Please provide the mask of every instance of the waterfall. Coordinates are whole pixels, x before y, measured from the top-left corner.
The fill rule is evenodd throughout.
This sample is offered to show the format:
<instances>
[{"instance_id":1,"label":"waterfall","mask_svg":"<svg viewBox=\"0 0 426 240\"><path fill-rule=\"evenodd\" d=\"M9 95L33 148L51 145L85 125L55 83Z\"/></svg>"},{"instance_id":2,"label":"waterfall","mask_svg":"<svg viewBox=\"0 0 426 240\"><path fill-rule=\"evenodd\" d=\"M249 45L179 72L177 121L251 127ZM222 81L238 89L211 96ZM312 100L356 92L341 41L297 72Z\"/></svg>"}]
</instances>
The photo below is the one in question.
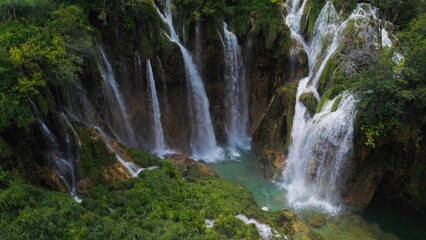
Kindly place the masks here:
<instances>
[{"instance_id":1,"label":"waterfall","mask_svg":"<svg viewBox=\"0 0 426 240\"><path fill-rule=\"evenodd\" d=\"M249 144L248 127L248 102L246 76L245 76L243 59L241 54L241 50L236 36L228 30L226 22L224 25L223 29L224 33L224 55L225 59L224 61L225 65L224 76L226 83L226 96L225 100L226 116L226 132L229 144L232 148L237 146L241 147L248 148Z\"/></svg>"},{"instance_id":2,"label":"waterfall","mask_svg":"<svg viewBox=\"0 0 426 240\"><path fill-rule=\"evenodd\" d=\"M322 111L318 113L309 121L307 121L304 127L301 131L298 136L295 136L289 153L287 167L284 171L283 175L285 180L284 184L288 193L287 197L290 204L297 208L310 207L314 206L331 213L338 211L340 198L339 194L340 186L345 177L341 175L346 165L346 160L350 157L352 150L353 123L356 113L356 99L351 95L347 93L340 97L328 102ZM333 104L340 98L342 98L336 111L331 111Z\"/></svg>"},{"instance_id":3,"label":"waterfall","mask_svg":"<svg viewBox=\"0 0 426 240\"><path fill-rule=\"evenodd\" d=\"M191 149L194 158L209 161L215 161L221 152L221 150L217 145L209 110L209 103L203 82L197 69L188 50L182 45L176 32L173 26L171 7L171 0L166 0L166 5L165 14L162 14L160 10L154 5L159 15L165 24L168 26L170 35L165 34L171 41L177 44L182 54L188 87L188 96L191 119Z\"/></svg>"},{"instance_id":4,"label":"waterfall","mask_svg":"<svg viewBox=\"0 0 426 240\"><path fill-rule=\"evenodd\" d=\"M110 129L121 143L125 144L129 146L137 146L136 142L134 132L132 128L126 108L117 83L114 74L113 70L109 61L103 49L101 47L100 50L101 56L104 64L105 70L100 66L100 71L103 79L105 83L104 88L105 88L107 103L107 108L109 108L109 121L107 121Z\"/></svg>"},{"instance_id":5,"label":"waterfall","mask_svg":"<svg viewBox=\"0 0 426 240\"><path fill-rule=\"evenodd\" d=\"M71 87L73 99L76 105L67 110L67 115L74 121L87 127L94 128L100 135L102 139L106 145L115 155L117 160L126 170L130 176L135 177L142 171L146 170L131 162L126 162L120 154L113 147L113 143L110 137L99 127L97 122L98 116L95 116L95 109L90 101L87 96L86 92L79 81L75 81Z\"/></svg>"},{"instance_id":6,"label":"waterfall","mask_svg":"<svg viewBox=\"0 0 426 240\"><path fill-rule=\"evenodd\" d=\"M130 175L132 177L137 177L139 173L145 169L131 162L126 162L120 154L120 153L115 150L112 145L112 141L108 135L100 128L96 126L89 126L95 129L100 135L102 139L108 148L114 153L116 158L120 163L126 170Z\"/></svg>"},{"instance_id":7,"label":"waterfall","mask_svg":"<svg viewBox=\"0 0 426 240\"><path fill-rule=\"evenodd\" d=\"M146 62L147 78L149 89L149 90L151 97L151 106L152 114L151 112L154 128L154 134L155 140L154 149L154 153L161 157L164 155L165 151L164 133L163 130L161 120L161 114L160 109L155 83L153 72L150 60L148 59Z\"/></svg>"},{"instance_id":8,"label":"waterfall","mask_svg":"<svg viewBox=\"0 0 426 240\"><path fill-rule=\"evenodd\" d=\"M63 182L68 190L71 196L79 203L82 201L77 194L76 180L75 167L75 160L73 157L71 143L69 136L66 133L66 140L67 150L65 155L60 149L59 144L55 136L43 121L38 116L37 120L43 137L43 139L48 151L48 160L50 164L52 164L56 173Z\"/></svg>"},{"instance_id":9,"label":"waterfall","mask_svg":"<svg viewBox=\"0 0 426 240\"><path fill-rule=\"evenodd\" d=\"M339 15L331 2L327 1L320 13L315 23L310 43L306 43L299 34L301 16L307 0L300 6L299 0L293 0L289 6L289 13L286 20L292 32L292 36L307 53L309 61L309 75L300 81L296 95L295 112L291 135L292 140L289 150L286 166L283 171L283 186L287 191L287 197L290 204L297 208L310 207L317 207L327 212L333 213L339 211L340 205L340 200L339 190L344 178L342 174L352 151L353 122L356 114L356 107L357 101L353 95L345 93L331 101L328 101L321 111L311 118L304 105L299 99L302 93L311 92L319 101L320 97L317 91L318 82L328 61L336 51L349 21L354 20L354 27L358 27L363 20L375 19L375 10L365 4L360 4L345 21L341 21Z\"/></svg>"},{"instance_id":10,"label":"waterfall","mask_svg":"<svg viewBox=\"0 0 426 240\"><path fill-rule=\"evenodd\" d=\"M388 48L392 47L392 42L390 38L389 39L389 34L385 28L382 28L381 31L381 37L382 41L381 43L382 47L390 47Z\"/></svg>"}]
</instances>

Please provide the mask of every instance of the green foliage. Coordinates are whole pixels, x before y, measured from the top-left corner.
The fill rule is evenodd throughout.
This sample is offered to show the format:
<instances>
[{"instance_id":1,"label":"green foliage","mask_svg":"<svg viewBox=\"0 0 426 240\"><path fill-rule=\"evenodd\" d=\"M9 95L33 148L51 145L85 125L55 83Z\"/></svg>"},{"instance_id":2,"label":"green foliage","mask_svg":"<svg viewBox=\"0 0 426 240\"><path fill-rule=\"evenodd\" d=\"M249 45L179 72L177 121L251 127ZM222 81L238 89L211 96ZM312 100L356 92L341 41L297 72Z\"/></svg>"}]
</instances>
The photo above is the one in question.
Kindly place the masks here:
<instances>
[{"instance_id":1,"label":"green foliage","mask_svg":"<svg viewBox=\"0 0 426 240\"><path fill-rule=\"evenodd\" d=\"M192 21L209 20L219 25L224 18L224 14L230 11L226 4L225 0L177 0L173 3L179 8L181 8L181 17L184 17L188 22Z\"/></svg>"},{"instance_id":2,"label":"green foliage","mask_svg":"<svg viewBox=\"0 0 426 240\"><path fill-rule=\"evenodd\" d=\"M49 88L63 85L75 79L80 71L80 67L83 63L83 56L87 56L92 45L89 26L82 10L75 6L62 6L51 0L34 1L30 0L7 0L0 3L1 20L0 27L0 80L0 110L0 131L12 126L24 127L33 120L28 100L42 93L49 95ZM44 99L49 99L49 96L44 96ZM35 103L47 103L37 101Z\"/></svg>"},{"instance_id":3,"label":"green foliage","mask_svg":"<svg viewBox=\"0 0 426 240\"><path fill-rule=\"evenodd\" d=\"M237 0L232 3L222 0L219 1L215 0L176 0L174 3L178 12L178 16L185 21L187 25L194 21L204 21L220 30L223 26L223 22L227 22L235 33L240 36L246 34L249 29L253 27L256 33L261 33L264 39L265 48L274 50L276 57L280 56L287 51L289 30L282 18L283 1L278 1L264 0L260 1L256 0ZM213 32L216 36L216 31Z\"/></svg>"},{"instance_id":4,"label":"green foliage","mask_svg":"<svg viewBox=\"0 0 426 240\"><path fill-rule=\"evenodd\" d=\"M91 130L87 129L79 129L79 136L81 140L80 159L78 163L78 172L85 177L89 177L100 183L104 182L102 175L103 168L117 161L113 153L110 152L101 138L92 134Z\"/></svg>"},{"instance_id":5,"label":"green foliage","mask_svg":"<svg viewBox=\"0 0 426 240\"><path fill-rule=\"evenodd\" d=\"M406 27L409 22L420 14L426 12L426 2L422 0L401 0L403 1L397 0L372 0L371 4L376 6L380 9L380 13L384 19L394 23L403 26L401 27Z\"/></svg>"},{"instance_id":6,"label":"green foliage","mask_svg":"<svg viewBox=\"0 0 426 240\"><path fill-rule=\"evenodd\" d=\"M284 233L275 225L280 221L279 214L264 212L257 206L250 192L244 188L216 178L212 179L201 179L189 182L177 179L169 174L176 171L172 165L167 164L161 169L142 172L138 178L130 179L120 187L116 187L110 191L104 187L99 186L93 189L91 195L84 198L80 206L70 197L61 193L49 192L31 187L9 177L7 173L0 171L0 202L0 239L187 239L259 239L258 233L253 225L246 225L234 216L240 214L261 219L279 230L282 235ZM215 226L209 229L205 228L205 219L211 219L216 220Z\"/></svg>"},{"instance_id":7,"label":"green foliage","mask_svg":"<svg viewBox=\"0 0 426 240\"><path fill-rule=\"evenodd\" d=\"M421 128L426 124L426 71L424 67L426 64L426 28L426 14L421 14L418 19L414 19L400 35L401 47L404 56L404 60L400 62L396 62L394 58L394 52L386 50L376 56L371 66L364 66L359 73L348 79L342 76L337 76L333 87L325 93L323 99L333 97L345 90L350 90L361 96L361 100L358 107L358 114L359 126L365 136L365 144L374 148L378 141L394 136L400 142L407 146L411 144L417 146L422 136ZM322 100L320 106L324 103Z\"/></svg>"},{"instance_id":8,"label":"green foliage","mask_svg":"<svg viewBox=\"0 0 426 240\"><path fill-rule=\"evenodd\" d=\"M33 121L34 119L31 112L26 106L21 104L18 100L14 100L9 94L5 94L0 92L0 132L5 129L13 125L20 127L24 126Z\"/></svg>"},{"instance_id":9,"label":"green foliage","mask_svg":"<svg viewBox=\"0 0 426 240\"><path fill-rule=\"evenodd\" d=\"M145 151L138 148L129 148L127 152L131 158L135 161L135 163L142 167L147 167L151 166L160 165L161 161L159 158Z\"/></svg>"},{"instance_id":10,"label":"green foliage","mask_svg":"<svg viewBox=\"0 0 426 240\"><path fill-rule=\"evenodd\" d=\"M414 98L413 93L408 87L408 83L398 74L394 70L395 64L391 58L385 56L377 62L370 69L366 69L349 80L342 83L345 89L351 89L356 92L360 93L362 97L358 107L361 126L361 130L365 132L368 139L365 144L373 146L372 139L390 132L401 126L406 112L407 104ZM336 88L342 87L337 84Z\"/></svg>"}]
</instances>

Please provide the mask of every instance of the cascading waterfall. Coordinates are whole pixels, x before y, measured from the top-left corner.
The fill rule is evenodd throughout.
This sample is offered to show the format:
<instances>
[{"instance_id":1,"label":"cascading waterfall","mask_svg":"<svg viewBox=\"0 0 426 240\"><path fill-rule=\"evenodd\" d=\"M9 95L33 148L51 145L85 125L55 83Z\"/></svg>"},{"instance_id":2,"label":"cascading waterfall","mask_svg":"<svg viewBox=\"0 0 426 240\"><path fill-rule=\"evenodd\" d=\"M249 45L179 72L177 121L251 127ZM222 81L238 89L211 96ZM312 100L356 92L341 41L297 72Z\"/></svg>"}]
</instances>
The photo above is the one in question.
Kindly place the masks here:
<instances>
[{"instance_id":1,"label":"cascading waterfall","mask_svg":"<svg viewBox=\"0 0 426 240\"><path fill-rule=\"evenodd\" d=\"M224 23L223 32L224 30L224 49L225 65L224 76L226 83L226 105L225 103L227 120L226 123L226 132L229 146L232 148L237 147L241 147L248 148L249 144L248 127L248 102L246 78L244 71L244 66L240 48L237 37L233 33L229 31L226 23Z\"/></svg>"},{"instance_id":2,"label":"cascading waterfall","mask_svg":"<svg viewBox=\"0 0 426 240\"><path fill-rule=\"evenodd\" d=\"M209 103L203 82L197 69L188 50L181 43L177 34L173 26L173 22L171 8L171 0L166 0L166 4L165 15L155 6L159 15L163 21L168 26L170 35L165 34L170 40L178 45L181 51L186 75L189 93L188 94L189 103L191 118L191 149L194 158L209 161L213 161L218 158L221 151L217 144L209 111Z\"/></svg>"},{"instance_id":3,"label":"cascading waterfall","mask_svg":"<svg viewBox=\"0 0 426 240\"><path fill-rule=\"evenodd\" d=\"M100 71L103 79L105 83L105 88L107 103L107 107L109 107L109 121L107 121L110 129L121 143L125 144L129 146L137 146L136 142L135 137L125 105L124 101L122 97L117 83L114 74L113 70L109 61L103 49L101 47L100 50L101 56L104 64L105 70L100 66Z\"/></svg>"},{"instance_id":4,"label":"cascading waterfall","mask_svg":"<svg viewBox=\"0 0 426 240\"><path fill-rule=\"evenodd\" d=\"M287 197L290 204L297 208L310 207L317 207L327 212L333 213L339 211L339 187L344 178L341 174L347 164L346 160L350 158L352 147L353 123L356 113L357 100L350 93L345 93L332 101L328 101L323 109L312 118L309 115L305 106L299 99L301 94L311 92L319 101L320 97L316 89L319 79L328 61L336 51L349 21L354 20L363 20L371 17L375 18L375 9L370 7L365 10L365 4L359 4L347 20L341 22L339 15L330 1L325 4L315 23L311 43L305 43L299 33L300 25L300 19L307 1L305 0L301 6L299 0L293 0L289 6L289 13L286 20L292 32L292 36L307 52L309 60L309 75L300 81L296 96L295 112L292 129L292 142L290 147L286 166L283 172L283 185L287 192ZM337 110L332 111L333 104L337 104ZM353 21L356 28L358 21ZM341 99L340 104L335 102Z\"/></svg>"},{"instance_id":5,"label":"cascading waterfall","mask_svg":"<svg viewBox=\"0 0 426 240\"><path fill-rule=\"evenodd\" d=\"M154 149L154 153L161 157L166 153L165 148L164 134L161 121L161 114L160 109L155 83L153 72L150 60L148 59L146 62L147 79L151 98L151 106L152 114L151 112L154 128L154 134L155 140Z\"/></svg>"},{"instance_id":6,"label":"cascading waterfall","mask_svg":"<svg viewBox=\"0 0 426 240\"><path fill-rule=\"evenodd\" d=\"M339 210L339 187L344 178L341 174L347 164L346 161L350 156L352 151L353 121L356 114L356 105L357 101L351 94L346 94L328 102L321 112L317 113L313 118L308 121L297 137L290 150L288 160L288 165L283 174L285 178L285 187L288 192L287 198L290 204L297 208L310 207L314 206L328 212L333 213ZM342 99L336 111L331 111L333 104L341 97Z\"/></svg>"},{"instance_id":7,"label":"cascading waterfall","mask_svg":"<svg viewBox=\"0 0 426 240\"><path fill-rule=\"evenodd\" d=\"M58 142L55 136L43 121L39 118L36 119L38 123L46 146L48 151L48 160L54 167L55 172L64 183L70 194L79 204L82 200L78 197L77 193L75 167L75 159L71 158L73 157L70 150L73 148L69 146L71 144L68 134L66 134L67 153L65 157L64 153L60 149Z\"/></svg>"}]
</instances>

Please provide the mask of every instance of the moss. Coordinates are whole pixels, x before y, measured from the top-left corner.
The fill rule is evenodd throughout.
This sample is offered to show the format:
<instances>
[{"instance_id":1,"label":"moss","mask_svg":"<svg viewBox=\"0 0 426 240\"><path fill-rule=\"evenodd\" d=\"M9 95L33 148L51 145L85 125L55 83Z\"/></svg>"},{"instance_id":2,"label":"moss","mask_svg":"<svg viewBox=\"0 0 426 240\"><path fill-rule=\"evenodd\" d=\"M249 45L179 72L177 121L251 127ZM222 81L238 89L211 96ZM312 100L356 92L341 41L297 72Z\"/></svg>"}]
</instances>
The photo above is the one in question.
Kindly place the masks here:
<instances>
[{"instance_id":1,"label":"moss","mask_svg":"<svg viewBox=\"0 0 426 240\"><path fill-rule=\"evenodd\" d=\"M325 91L332 86L334 82L334 78L335 70L338 64L333 55L332 57L330 57L326 65L325 66L321 76L319 80L318 87L318 92L320 95L324 94Z\"/></svg>"},{"instance_id":2,"label":"moss","mask_svg":"<svg viewBox=\"0 0 426 240\"><path fill-rule=\"evenodd\" d=\"M337 97L333 104L331 108L331 112L335 112L337 110L340 103L342 99L342 96L341 95Z\"/></svg>"},{"instance_id":3,"label":"moss","mask_svg":"<svg viewBox=\"0 0 426 240\"><path fill-rule=\"evenodd\" d=\"M321 11L326 2L325 0L309 0L306 4L303 15L301 21L301 28L304 29L304 35L307 39L311 38L315 22Z\"/></svg>"},{"instance_id":4,"label":"moss","mask_svg":"<svg viewBox=\"0 0 426 240\"><path fill-rule=\"evenodd\" d=\"M313 93L312 92L308 92L306 93L302 93L299 98L300 101L304 104L308 111L311 116L312 116L315 114L318 104L318 103Z\"/></svg>"},{"instance_id":5,"label":"moss","mask_svg":"<svg viewBox=\"0 0 426 240\"><path fill-rule=\"evenodd\" d=\"M287 148L290 144L291 140L291 131L293 123L293 120L295 112L295 101L297 90L298 84L296 83L292 83L280 89L279 88L278 92L282 97L282 102L286 104L287 108L286 117L286 123L284 123L288 126L286 128L287 130L284 134L283 132L279 135L284 136L285 136L285 145Z\"/></svg>"},{"instance_id":6,"label":"moss","mask_svg":"<svg viewBox=\"0 0 426 240\"><path fill-rule=\"evenodd\" d=\"M279 149L281 150L290 144L291 136L291 132L293 121L295 101L295 97L297 90L297 83L291 83L278 89L266 113L253 136L253 143L256 154L260 154L260 148L267 146L271 149Z\"/></svg>"},{"instance_id":7,"label":"moss","mask_svg":"<svg viewBox=\"0 0 426 240\"><path fill-rule=\"evenodd\" d=\"M328 101L331 99L333 92L330 90L326 92L322 97L317 107L316 111L317 113L321 112L324 106L327 102Z\"/></svg>"},{"instance_id":8,"label":"moss","mask_svg":"<svg viewBox=\"0 0 426 240\"><path fill-rule=\"evenodd\" d=\"M94 134L92 130L85 128L81 128L77 130L81 141L80 157L80 161L78 161L78 171L80 175L84 177L88 177L98 182L104 182L102 175L103 168L116 162L116 159L113 153L107 149L107 147L100 137Z\"/></svg>"},{"instance_id":9,"label":"moss","mask_svg":"<svg viewBox=\"0 0 426 240\"><path fill-rule=\"evenodd\" d=\"M158 165L161 163L161 159L143 150L136 148L131 148L127 150L128 155L132 158L133 162L137 164L142 167L146 167Z\"/></svg>"}]
</instances>

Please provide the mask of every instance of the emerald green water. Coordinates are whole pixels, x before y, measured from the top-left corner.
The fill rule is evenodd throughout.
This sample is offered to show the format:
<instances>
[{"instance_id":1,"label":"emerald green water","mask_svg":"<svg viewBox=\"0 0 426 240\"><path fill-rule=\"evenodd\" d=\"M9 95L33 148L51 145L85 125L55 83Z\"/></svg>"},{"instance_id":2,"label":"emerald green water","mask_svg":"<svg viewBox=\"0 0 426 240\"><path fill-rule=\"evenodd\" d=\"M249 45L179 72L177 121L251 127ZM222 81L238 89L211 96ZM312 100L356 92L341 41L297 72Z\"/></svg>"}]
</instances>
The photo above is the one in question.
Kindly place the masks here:
<instances>
[{"instance_id":1,"label":"emerald green water","mask_svg":"<svg viewBox=\"0 0 426 240\"><path fill-rule=\"evenodd\" d=\"M250 150L240 150L241 156L236 158L227 156L221 161L210 165L221 177L235 183L243 185L250 190L253 194L260 207L267 207L270 211L274 210L289 209L297 212L301 219L309 226L311 231L327 239L345 239L349 240L368 239L412 240L420 239L426 239L426 222L424 218L412 215L396 207L387 204L375 203L363 211L347 210L335 216L325 215L314 210L297 211L287 204L284 190L280 188L278 184L264 178L258 169L256 158ZM319 220L325 224L315 228ZM299 239L306 239L306 235L301 235Z\"/></svg>"}]
</instances>

